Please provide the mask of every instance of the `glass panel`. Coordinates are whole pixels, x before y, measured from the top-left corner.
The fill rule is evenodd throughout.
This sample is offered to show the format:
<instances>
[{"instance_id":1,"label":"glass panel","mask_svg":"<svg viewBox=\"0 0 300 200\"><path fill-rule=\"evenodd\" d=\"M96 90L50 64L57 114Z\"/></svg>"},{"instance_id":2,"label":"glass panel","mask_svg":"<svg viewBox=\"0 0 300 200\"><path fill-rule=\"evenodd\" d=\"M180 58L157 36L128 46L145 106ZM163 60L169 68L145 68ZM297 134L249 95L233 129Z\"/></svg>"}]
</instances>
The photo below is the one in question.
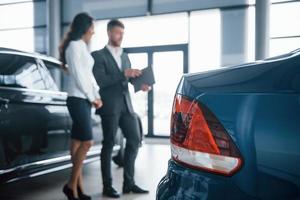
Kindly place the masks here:
<instances>
[{"instance_id":1,"label":"glass panel","mask_svg":"<svg viewBox=\"0 0 300 200\"><path fill-rule=\"evenodd\" d=\"M62 7L64 8L63 13L63 22L71 22L73 17L78 13L83 11L88 13L96 19L102 19L117 18L124 17L139 16L143 16L147 14L148 1L146 0L92 0L86 1L88 0L62 0Z\"/></svg>"},{"instance_id":2,"label":"glass panel","mask_svg":"<svg viewBox=\"0 0 300 200\"><path fill-rule=\"evenodd\" d=\"M246 6L250 4L249 0L151 0L152 4L152 13L156 14L159 13L168 13L181 11L200 10L216 8L231 7Z\"/></svg>"},{"instance_id":3,"label":"glass panel","mask_svg":"<svg viewBox=\"0 0 300 200\"><path fill-rule=\"evenodd\" d=\"M131 65L132 68L137 69L142 69L148 66L148 57L147 53L132 53L128 54L128 55L130 59Z\"/></svg>"},{"instance_id":4,"label":"glass panel","mask_svg":"<svg viewBox=\"0 0 300 200\"><path fill-rule=\"evenodd\" d=\"M46 29L44 28L36 28L34 29L31 28L27 29L12 30L6 31L0 31L0 41L1 47L3 47L15 49L30 52L36 52L45 53L46 51Z\"/></svg>"},{"instance_id":5,"label":"glass panel","mask_svg":"<svg viewBox=\"0 0 300 200\"><path fill-rule=\"evenodd\" d=\"M153 87L154 91L154 135L162 135L169 136L170 120L171 112L172 108L173 100L177 86L180 80L183 73L183 51L175 51L173 52L161 52L153 54L153 66L155 77L156 83Z\"/></svg>"},{"instance_id":6,"label":"glass panel","mask_svg":"<svg viewBox=\"0 0 300 200\"><path fill-rule=\"evenodd\" d=\"M172 14L152 16L133 18L128 18L123 20L126 28L125 31L124 46L129 47L147 46L162 45L188 43L188 17L187 13L175 13L177 14Z\"/></svg>"},{"instance_id":7,"label":"glass panel","mask_svg":"<svg viewBox=\"0 0 300 200\"><path fill-rule=\"evenodd\" d=\"M46 89L52 91L58 91L58 88L51 75L49 70L44 66L42 65L44 64L40 64L39 67L40 76L41 76L44 82L44 84Z\"/></svg>"},{"instance_id":8,"label":"glass panel","mask_svg":"<svg viewBox=\"0 0 300 200\"><path fill-rule=\"evenodd\" d=\"M12 54L5 53L1 53L0 56L0 74L3 75L12 75L16 74L19 69L27 63L35 63L35 60L31 57L20 56Z\"/></svg>"},{"instance_id":9,"label":"glass panel","mask_svg":"<svg viewBox=\"0 0 300 200\"><path fill-rule=\"evenodd\" d=\"M247 61L250 62L254 61L255 59L255 8L254 6L250 6L248 9L248 17L247 22L248 27L247 44L248 51L247 54Z\"/></svg>"},{"instance_id":10,"label":"glass panel","mask_svg":"<svg viewBox=\"0 0 300 200\"><path fill-rule=\"evenodd\" d=\"M275 39L271 39L270 42L270 57L277 56L283 54L288 53L296 49L300 48L300 37L296 37L298 38L291 38Z\"/></svg>"},{"instance_id":11,"label":"glass panel","mask_svg":"<svg viewBox=\"0 0 300 200\"><path fill-rule=\"evenodd\" d=\"M0 6L0 18L3 20L0 20L0 29L5 29L21 27L33 27L34 25L34 5L33 1L28 3L12 4Z\"/></svg>"},{"instance_id":12,"label":"glass panel","mask_svg":"<svg viewBox=\"0 0 300 200\"><path fill-rule=\"evenodd\" d=\"M45 78L49 72L48 71L44 72L37 66L35 61L33 58L6 54L2 54L0 58L2 58L1 60L0 67L5 66L1 69L0 74L0 85L4 85L14 87L19 87L33 89L47 89L47 88L43 79L43 77ZM50 88L50 86L54 87L51 82L48 82Z\"/></svg>"},{"instance_id":13,"label":"glass panel","mask_svg":"<svg viewBox=\"0 0 300 200\"><path fill-rule=\"evenodd\" d=\"M47 32L46 28L35 28L34 31L34 35L32 41L33 39L34 47L34 51L37 52L45 54L47 53ZM29 38L27 39L32 39L30 38Z\"/></svg>"},{"instance_id":14,"label":"glass panel","mask_svg":"<svg viewBox=\"0 0 300 200\"><path fill-rule=\"evenodd\" d=\"M132 102L134 109L134 111L138 114L141 119L143 127L144 134L146 135L148 132L148 97L148 93L140 91L136 93L134 91L133 87L129 87L129 89L131 96ZM133 68L138 69L142 69L148 66L148 57L147 53L130 53L128 55L130 59L132 69Z\"/></svg>"},{"instance_id":15,"label":"glass panel","mask_svg":"<svg viewBox=\"0 0 300 200\"><path fill-rule=\"evenodd\" d=\"M32 89L46 89L41 75L36 64L34 63L27 63L18 71L17 71L15 76L16 78L16 83L22 87Z\"/></svg>"},{"instance_id":16,"label":"glass panel","mask_svg":"<svg viewBox=\"0 0 300 200\"><path fill-rule=\"evenodd\" d=\"M24 28L31 28L35 26L47 25L46 24L46 1L38 2L30 2L26 1L28 2L19 3L15 3L11 4L3 5L0 4L0 29L3 30L7 29Z\"/></svg>"},{"instance_id":17,"label":"glass panel","mask_svg":"<svg viewBox=\"0 0 300 200\"><path fill-rule=\"evenodd\" d=\"M0 43L2 47L10 48L27 51L33 52L34 50L34 44L33 39L34 33L34 29L25 29L21 30L17 30L5 31L0 31Z\"/></svg>"},{"instance_id":18,"label":"glass panel","mask_svg":"<svg viewBox=\"0 0 300 200\"><path fill-rule=\"evenodd\" d=\"M295 24L294 24L300 17L300 2L292 2L294 3L275 4L271 6L270 15L270 33L271 37L275 37L290 36L300 35L300 26Z\"/></svg>"},{"instance_id":19,"label":"glass panel","mask_svg":"<svg viewBox=\"0 0 300 200\"><path fill-rule=\"evenodd\" d=\"M108 42L107 30L106 25L107 27L108 20L103 20L99 21L96 21L95 24L95 33L92 37L92 39L89 45L91 51L99 50L100 49L104 47ZM69 27L65 27L64 30L65 34L66 33Z\"/></svg>"},{"instance_id":20,"label":"glass panel","mask_svg":"<svg viewBox=\"0 0 300 200\"><path fill-rule=\"evenodd\" d=\"M177 44L188 43L188 17L187 13L177 13L175 14L170 14L153 16L126 18L121 19L125 26L125 31L123 45L125 47L132 47L149 46L160 45ZM103 47L107 42L107 37L106 28L107 20L102 21L97 21L95 24L95 34L91 46L91 50L99 49Z\"/></svg>"},{"instance_id":21,"label":"glass panel","mask_svg":"<svg viewBox=\"0 0 300 200\"><path fill-rule=\"evenodd\" d=\"M198 72L218 68L220 67L221 41L221 25L220 12L217 8L216 10L198 11L192 12L190 16L190 40L189 47L190 58L189 56L190 62L190 72Z\"/></svg>"},{"instance_id":22,"label":"glass panel","mask_svg":"<svg viewBox=\"0 0 300 200\"><path fill-rule=\"evenodd\" d=\"M53 80L56 87L58 90L58 85L61 90L62 88L61 89L62 85L62 78L63 74L68 73L61 69L61 66L58 65L58 64L50 62L43 60L43 62L45 65L50 74L52 80Z\"/></svg>"}]
</instances>

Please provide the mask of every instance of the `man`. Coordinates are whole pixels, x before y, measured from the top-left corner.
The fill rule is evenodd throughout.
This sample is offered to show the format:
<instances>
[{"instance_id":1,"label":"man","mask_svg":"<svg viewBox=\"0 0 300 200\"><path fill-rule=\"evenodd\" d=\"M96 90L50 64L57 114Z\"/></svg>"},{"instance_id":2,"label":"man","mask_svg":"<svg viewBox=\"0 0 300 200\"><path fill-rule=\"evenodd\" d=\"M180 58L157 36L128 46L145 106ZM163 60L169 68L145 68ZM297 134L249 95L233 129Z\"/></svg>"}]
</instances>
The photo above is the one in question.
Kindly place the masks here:
<instances>
[{"instance_id":1,"label":"man","mask_svg":"<svg viewBox=\"0 0 300 200\"><path fill-rule=\"evenodd\" d=\"M107 32L109 40L107 45L101 50L93 52L92 55L95 61L93 70L95 78L100 87L100 94L103 102L103 106L95 112L100 115L102 120L103 136L103 144L101 152L101 167L103 182L103 195L114 198L119 198L120 196L118 192L112 187L111 162L112 152L118 127L120 127L124 136L126 139L126 144L124 158L124 172L123 193L148 193L148 191L142 189L135 184L134 177L134 167L140 141L139 127L138 122L134 113L128 89L128 83L131 79L141 75L141 71L137 69L131 69L131 64L128 56L121 47L124 31L124 26L122 22L118 20L111 20L107 26ZM148 92L151 88L147 85L143 85L141 89Z\"/></svg>"}]
</instances>

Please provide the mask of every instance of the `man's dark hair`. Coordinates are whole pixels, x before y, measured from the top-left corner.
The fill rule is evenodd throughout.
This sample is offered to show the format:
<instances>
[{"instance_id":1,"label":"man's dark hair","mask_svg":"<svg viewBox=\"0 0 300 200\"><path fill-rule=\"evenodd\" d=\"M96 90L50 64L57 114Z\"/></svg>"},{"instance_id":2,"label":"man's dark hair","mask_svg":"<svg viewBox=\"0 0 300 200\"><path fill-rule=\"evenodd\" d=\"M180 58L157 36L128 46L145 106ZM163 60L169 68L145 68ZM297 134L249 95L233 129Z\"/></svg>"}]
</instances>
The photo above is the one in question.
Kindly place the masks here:
<instances>
[{"instance_id":1,"label":"man's dark hair","mask_svg":"<svg viewBox=\"0 0 300 200\"><path fill-rule=\"evenodd\" d=\"M114 28L115 27L120 27L124 29L125 28L124 24L119 20L117 19L113 19L109 21L107 25L107 30L110 30Z\"/></svg>"}]
</instances>

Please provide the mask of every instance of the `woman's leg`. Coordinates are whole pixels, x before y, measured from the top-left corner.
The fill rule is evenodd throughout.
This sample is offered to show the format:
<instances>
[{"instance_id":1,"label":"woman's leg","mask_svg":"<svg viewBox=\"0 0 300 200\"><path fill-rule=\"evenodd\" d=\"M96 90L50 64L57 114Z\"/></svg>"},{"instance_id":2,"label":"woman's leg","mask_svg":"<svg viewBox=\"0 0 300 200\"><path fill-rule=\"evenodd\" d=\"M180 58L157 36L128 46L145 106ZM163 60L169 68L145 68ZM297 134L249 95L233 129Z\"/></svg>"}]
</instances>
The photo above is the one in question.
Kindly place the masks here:
<instances>
[{"instance_id":1,"label":"woman's leg","mask_svg":"<svg viewBox=\"0 0 300 200\"><path fill-rule=\"evenodd\" d=\"M74 168L73 170L74 166L75 156L81 144L81 141L73 139L72 138L71 143L70 152L72 164L73 164L72 169L71 175L70 179L68 183L68 187L73 190L74 196L76 197L78 196L77 192L77 188L75 192L73 185L77 185L77 179L75 182L73 176Z\"/></svg>"},{"instance_id":2,"label":"woman's leg","mask_svg":"<svg viewBox=\"0 0 300 200\"><path fill-rule=\"evenodd\" d=\"M84 192L83 181L82 168L81 166L79 177L78 180L78 184L77 184L83 194Z\"/></svg>"},{"instance_id":3,"label":"woman's leg","mask_svg":"<svg viewBox=\"0 0 300 200\"><path fill-rule=\"evenodd\" d=\"M77 141L75 141L73 146L73 141L72 144L73 148L70 148L74 150L73 153L74 153L72 157L73 166L72 169L71 178L68 185L73 191L74 195L74 197L78 197L78 194L77 189L79 181L81 174L82 165L88 151L92 145L93 143L93 141L88 141L80 142L78 145Z\"/></svg>"},{"instance_id":4,"label":"woman's leg","mask_svg":"<svg viewBox=\"0 0 300 200\"><path fill-rule=\"evenodd\" d=\"M80 147L81 141L79 142L76 140L72 140L71 149L70 153L71 151L72 164L73 162L73 157L76 153L79 147ZM84 191L83 188L83 180L82 171L81 169L81 173L80 173L77 185L81 190L82 192Z\"/></svg>"}]
</instances>

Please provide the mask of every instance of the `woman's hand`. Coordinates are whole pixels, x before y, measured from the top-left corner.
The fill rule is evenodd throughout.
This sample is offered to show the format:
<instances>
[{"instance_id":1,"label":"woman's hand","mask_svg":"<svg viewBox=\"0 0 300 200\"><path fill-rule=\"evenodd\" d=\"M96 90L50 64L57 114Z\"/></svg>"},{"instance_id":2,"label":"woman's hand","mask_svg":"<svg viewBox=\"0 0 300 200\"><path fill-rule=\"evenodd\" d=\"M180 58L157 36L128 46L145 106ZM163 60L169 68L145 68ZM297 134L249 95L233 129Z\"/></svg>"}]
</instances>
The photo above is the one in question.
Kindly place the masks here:
<instances>
[{"instance_id":1,"label":"woman's hand","mask_svg":"<svg viewBox=\"0 0 300 200\"><path fill-rule=\"evenodd\" d=\"M101 108L103 104L102 100L100 99L96 99L96 100L92 102L93 106L97 109Z\"/></svg>"}]
</instances>

